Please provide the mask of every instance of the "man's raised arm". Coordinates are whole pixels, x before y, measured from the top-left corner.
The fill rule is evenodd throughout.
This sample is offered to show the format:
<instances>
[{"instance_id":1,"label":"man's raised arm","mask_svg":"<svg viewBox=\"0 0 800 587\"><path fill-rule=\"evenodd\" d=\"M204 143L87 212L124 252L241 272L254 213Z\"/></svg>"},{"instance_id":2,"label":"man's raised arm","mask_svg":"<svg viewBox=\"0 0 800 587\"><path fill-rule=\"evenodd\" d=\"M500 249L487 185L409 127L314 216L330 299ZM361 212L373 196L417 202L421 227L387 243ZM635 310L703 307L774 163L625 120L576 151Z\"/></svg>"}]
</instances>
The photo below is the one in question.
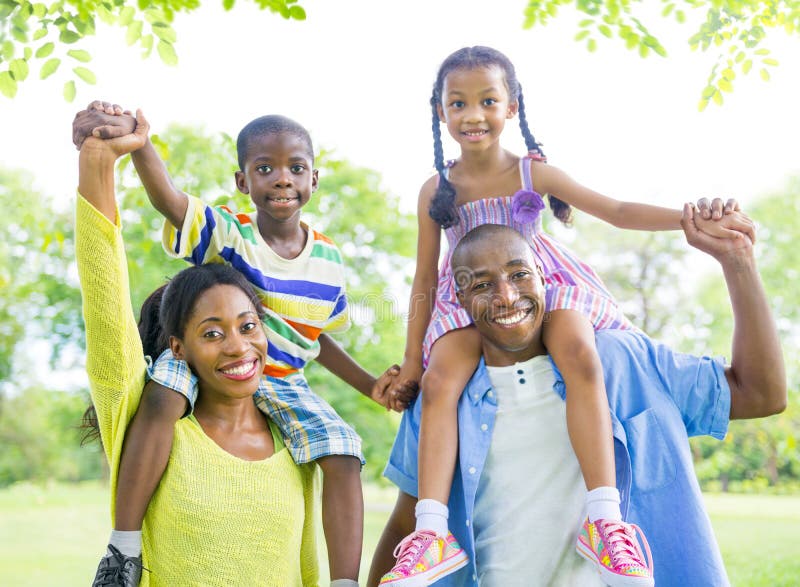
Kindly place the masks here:
<instances>
[{"instance_id":1,"label":"man's raised arm","mask_svg":"<svg viewBox=\"0 0 800 587\"><path fill-rule=\"evenodd\" d=\"M711 237L697 227L705 221L695 216L696 210L689 204L685 204L681 222L688 243L713 257L721 264L732 306L734 321L731 364L726 369L726 375L731 391L731 419L743 419L763 417L782 412L787 405L787 386L784 359L775 323L768 305L762 282L756 266L752 243L749 238L721 239Z\"/></svg>"}]
</instances>

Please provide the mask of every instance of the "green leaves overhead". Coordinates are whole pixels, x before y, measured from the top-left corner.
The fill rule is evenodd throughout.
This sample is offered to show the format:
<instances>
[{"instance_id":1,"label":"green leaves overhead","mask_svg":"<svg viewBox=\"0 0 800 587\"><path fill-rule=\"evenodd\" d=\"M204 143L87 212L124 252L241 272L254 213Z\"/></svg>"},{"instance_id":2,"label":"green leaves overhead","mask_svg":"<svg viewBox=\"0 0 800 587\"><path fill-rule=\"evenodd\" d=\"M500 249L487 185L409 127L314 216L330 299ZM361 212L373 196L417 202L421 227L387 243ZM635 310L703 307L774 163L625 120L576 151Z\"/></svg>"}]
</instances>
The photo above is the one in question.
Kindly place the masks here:
<instances>
[{"instance_id":1,"label":"green leaves overhead","mask_svg":"<svg viewBox=\"0 0 800 587\"><path fill-rule=\"evenodd\" d=\"M699 109L703 110L711 101L719 105L723 104L723 93L732 93L737 72L747 76L756 63L761 78L766 81L770 78L769 68L778 65L778 61L769 56L769 49L763 47L769 29L779 29L790 35L800 33L800 0L661 0L660 18L674 21L681 25L687 23L687 15L691 14L693 22L701 22L699 29L687 40L693 50L717 52L717 60L701 93ZM585 44L588 51L595 52L601 37L621 40L627 49L638 52L641 57L648 57L651 52L663 57L667 56L667 50L638 15L653 14L643 9L646 3L649 9L654 3L641 0L529 0L524 12L524 27L544 26L557 15L562 6L568 5L587 17L579 21L575 40Z\"/></svg>"},{"instance_id":2,"label":"green leaves overhead","mask_svg":"<svg viewBox=\"0 0 800 587\"><path fill-rule=\"evenodd\" d=\"M46 79L59 71L62 60L66 57L85 64L91 62L91 54L80 47L86 38L96 33L96 19L107 25L122 28L127 45L140 47L142 58L149 57L155 48L160 59L168 65L177 65L178 57L175 47L178 37L172 26L175 14L192 12L201 6L200 0L54 0L48 2L32 2L28 0L0 0L0 93L9 98L16 96L18 84L26 79L32 67L39 69L39 79ZM302 20L306 18L305 10L294 0L254 0L259 7L289 19ZM61 69L67 78L63 92L66 100L72 101L76 94L76 83L96 84L96 76L87 66ZM234 6L234 0L223 0L224 9L231 10Z\"/></svg>"}]
</instances>

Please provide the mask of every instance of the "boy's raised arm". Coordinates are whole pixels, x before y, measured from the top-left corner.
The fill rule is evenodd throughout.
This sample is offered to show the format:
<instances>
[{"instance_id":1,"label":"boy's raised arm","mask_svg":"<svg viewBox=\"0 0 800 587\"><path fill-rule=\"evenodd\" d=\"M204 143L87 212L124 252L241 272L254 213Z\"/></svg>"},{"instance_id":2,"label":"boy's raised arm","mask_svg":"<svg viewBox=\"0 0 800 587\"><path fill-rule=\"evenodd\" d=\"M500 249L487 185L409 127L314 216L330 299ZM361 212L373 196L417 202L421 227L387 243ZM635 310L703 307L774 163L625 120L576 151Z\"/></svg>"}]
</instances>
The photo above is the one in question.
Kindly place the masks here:
<instances>
[{"instance_id":1,"label":"boy's raised arm","mask_svg":"<svg viewBox=\"0 0 800 587\"><path fill-rule=\"evenodd\" d=\"M112 139L133 133L134 129L148 137L143 146L131 154L134 165L152 204L174 227L181 229L188 205L188 196L174 186L164 164L149 139L149 125L142 114L137 120L117 105L99 101L94 101L83 111L78 114L73 122L73 141L78 149L88 136L104 139Z\"/></svg>"}]
</instances>

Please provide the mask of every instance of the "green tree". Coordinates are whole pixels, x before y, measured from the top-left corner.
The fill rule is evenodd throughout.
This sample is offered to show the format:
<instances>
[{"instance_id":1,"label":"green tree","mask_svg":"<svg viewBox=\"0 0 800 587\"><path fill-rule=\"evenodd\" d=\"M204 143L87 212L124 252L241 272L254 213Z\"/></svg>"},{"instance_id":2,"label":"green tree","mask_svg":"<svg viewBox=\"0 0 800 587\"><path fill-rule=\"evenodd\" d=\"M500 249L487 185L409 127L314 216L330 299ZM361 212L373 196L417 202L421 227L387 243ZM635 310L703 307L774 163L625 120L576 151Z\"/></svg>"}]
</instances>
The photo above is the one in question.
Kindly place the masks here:
<instances>
[{"instance_id":1,"label":"green tree","mask_svg":"<svg viewBox=\"0 0 800 587\"><path fill-rule=\"evenodd\" d=\"M765 419L731 422L727 442L717 443L699 440L692 445L699 458L698 473L702 481L715 486L744 490L790 483L800 484L800 452L797 447L800 436L800 412L796 406L800 395L800 316L794 284L800 270L800 257L796 245L800 235L800 229L793 220L800 211L800 178L794 177L780 192L762 197L748 211L759 227L756 251L760 271L781 338L786 365L789 389L789 406L783 414ZM704 326L697 331L700 341L716 354L726 355L730 354L730 335L734 326L729 300L720 280L709 280L701 285L694 315L695 322Z\"/></svg>"},{"instance_id":2,"label":"green tree","mask_svg":"<svg viewBox=\"0 0 800 587\"><path fill-rule=\"evenodd\" d=\"M598 273L631 322L654 338L661 339L671 344L676 342L683 317L676 314L675 308L684 306L690 294L681 287L686 257L690 249L679 231L648 232L619 229L587 215L577 212L574 222L574 229L566 229L559 226L552 227L557 235L564 242L575 239L571 246L581 258Z\"/></svg>"},{"instance_id":3,"label":"green tree","mask_svg":"<svg viewBox=\"0 0 800 587\"><path fill-rule=\"evenodd\" d=\"M59 211L33 187L33 179L28 172L0 168L0 205L4 212L0 218L0 232L5 236L0 242L0 288L4 292L0 299L0 383L26 376L21 371L14 372L15 354L19 352L24 356L24 349L38 339L48 339L53 352L49 359L53 364L69 345L79 344L82 337L79 293L69 271L69 260L72 256L72 211ZM49 357L36 353L39 364L46 363ZM36 368L36 363L27 363L25 368Z\"/></svg>"},{"instance_id":4,"label":"green tree","mask_svg":"<svg viewBox=\"0 0 800 587\"><path fill-rule=\"evenodd\" d=\"M630 49L645 57L653 53L663 56L668 52L651 29L659 22L670 19L683 26L692 27L699 23L689 38L690 47L704 51L711 49L717 51L717 59L701 96L700 107L704 108L711 101L721 105L724 92L731 92L737 73L747 74L755 68L765 80L769 78L769 68L777 64L765 42L769 30L782 30L794 35L800 28L800 0L661 0L661 10L655 16L646 12L643 0L529 0L524 7L524 27L545 25L569 4L584 17L579 23L575 38L593 52L599 39L617 37ZM151 55L154 48L164 63L173 64L177 62L175 47L177 35L172 25L175 14L191 12L201 7L201 0L141 0L135 3L124 0L50 0L42 3L29 0L0 0L0 92L9 97L16 95L18 84L26 80L34 66L42 80L69 66L63 93L68 102L75 98L75 80L95 84L95 74L86 66L92 55L81 47L84 39L95 34L98 23L123 28L127 44L139 47L144 58ZM294 0L256 0L257 6L290 19L305 20L305 10ZM235 0L223 0L223 7L230 12L234 6Z\"/></svg>"},{"instance_id":5,"label":"green tree","mask_svg":"<svg viewBox=\"0 0 800 587\"><path fill-rule=\"evenodd\" d=\"M88 403L86 395L48 389L38 386L24 388L18 393L0 397L0 443L4 447L0 454L0 488L21 480L45 481L50 480L74 482L82 480L100 478L103 473L101 452L99 444L92 444L82 449L80 443L82 432L80 426L81 416Z\"/></svg>"},{"instance_id":6,"label":"green tree","mask_svg":"<svg viewBox=\"0 0 800 587\"><path fill-rule=\"evenodd\" d=\"M712 101L720 106L723 102L723 93L732 91L737 72L747 75L755 67L764 81L770 79L769 68L778 64L765 44L768 29L782 30L789 34L800 32L800 3L796 0L660 0L661 8L657 16L647 12L645 4L651 9L655 3L642 0L529 0L525 13L524 27L546 25L564 6L571 5L584 17L578 24L575 41L584 42L589 51L596 51L598 39L616 37L630 50L637 51L642 58L654 53L665 58L667 51L652 29L660 19L673 20L681 25L699 22L699 26L687 40L693 50L716 50L716 62L710 73L699 104L701 111Z\"/></svg>"},{"instance_id":7,"label":"green tree","mask_svg":"<svg viewBox=\"0 0 800 587\"><path fill-rule=\"evenodd\" d=\"M14 97L18 84L26 80L34 66L38 67L38 78L44 79L71 65L62 93L67 101L72 101L76 93L76 80L94 85L97 76L86 66L92 59L91 54L81 47L83 40L95 34L98 23L121 28L124 32L126 44L140 48L142 57L149 57L155 49L162 61L173 65L178 63L174 45L178 37L171 25L176 14L192 12L201 6L200 0L141 0L134 2L123 0L51 0L43 2L28 0L0 0L0 92L9 97ZM294 0L254 0L257 6L290 19L305 20L305 10ZM222 5L229 12L234 6L235 0L223 0Z\"/></svg>"}]
</instances>

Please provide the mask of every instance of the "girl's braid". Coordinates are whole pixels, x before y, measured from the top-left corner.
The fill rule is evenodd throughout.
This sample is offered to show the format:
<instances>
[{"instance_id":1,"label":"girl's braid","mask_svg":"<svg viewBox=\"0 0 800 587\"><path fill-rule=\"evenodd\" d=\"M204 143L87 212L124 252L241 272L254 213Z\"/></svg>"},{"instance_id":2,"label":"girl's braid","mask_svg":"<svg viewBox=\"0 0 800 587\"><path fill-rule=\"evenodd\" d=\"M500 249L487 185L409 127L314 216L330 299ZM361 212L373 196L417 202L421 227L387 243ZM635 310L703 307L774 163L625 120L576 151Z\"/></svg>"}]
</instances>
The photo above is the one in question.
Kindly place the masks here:
<instances>
[{"instance_id":1,"label":"girl's braid","mask_svg":"<svg viewBox=\"0 0 800 587\"><path fill-rule=\"evenodd\" d=\"M529 153L536 154L546 160L546 156L530 130L527 119L523 95L521 86L517 97L518 105L518 109L519 125ZM571 218L571 206L565 202L549 194L547 195L550 207L555 217L559 219L564 225L569 225Z\"/></svg>"},{"instance_id":2,"label":"girl's braid","mask_svg":"<svg viewBox=\"0 0 800 587\"><path fill-rule=\"evenodd\" d=\"M445 173L446 167L444 158L439 116L437 107L439 99L435 90L430 101L432 109L432 128L434 140L434 164L439 176L437 189L429 207L429 215L444 229L459 223L455 204L456 190L448 180Z\"/></svg>"}]
</instances>

